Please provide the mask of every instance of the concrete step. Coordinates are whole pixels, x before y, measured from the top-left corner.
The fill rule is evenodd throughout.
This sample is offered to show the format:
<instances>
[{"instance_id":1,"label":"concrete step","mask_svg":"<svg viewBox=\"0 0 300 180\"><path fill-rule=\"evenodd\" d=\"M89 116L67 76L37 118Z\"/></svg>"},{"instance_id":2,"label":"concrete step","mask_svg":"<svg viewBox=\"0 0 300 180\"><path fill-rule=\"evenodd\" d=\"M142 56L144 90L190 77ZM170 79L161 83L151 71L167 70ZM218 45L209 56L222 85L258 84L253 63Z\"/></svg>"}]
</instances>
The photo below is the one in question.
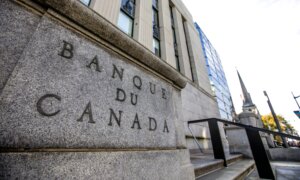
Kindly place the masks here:
<instances>
[{"instance_id":1,"label":"concrete step","mask_svg":"<svg viewBox=\"0 0 300 180\"><path fill-rule=\"evenodd\" d=\"M272 161L270 162L273 170L274 175L276 179L277 180L293 180L300 179L300 162L284 161ZM253 172L248 175L245 179L246 180L263 180L259 176L257 169L255 168Z\"/></svg>"},{"instance_id":2,"label":"concrete step","mask_svg":"<svg viewBox=\"0 0 300 180\"><path fill-rule=\"evenodd\" d=\"M244 159L240 160L231 164L227 167L222 168L208 174L200 176L196 176L196 180L225 180L223 179L230 180L241 180L243 179L254 169L255 165L254 161L249 159Z\"/></svg>"},{"instance_id":3,"label":"concrete step","mask_svg":"<svg viewBox=\"0 0 300 180\"><path fill-rule=\"evenodd\" d=\"M195 157L191 158L191 162L194 166L195 177L201 176L210 172L215 171L224 167L223 162L223 160L215 159L214 160L213 156L204 156L202 157Z\"/></svg>"},{"instance_id":4,"label":"concrete step","mask_svg":"<svg viewBox=\"0 0 300 180\"><path fill-rule=\"evenodd\" d=\"M224 164L223 160L219 159L214 159L214 157L212 153L206 153L194 152L192 153L191 154L191 162L194 166L195 177L199 177L214 171L224 168ZM238 154L240 155L229 155L226 157L227 161L228 165L229 164L233 163L242 159L242 155Z\"/></svg>"},{"instance_id":5,"label":"concrete step","mask_svg":"<svg viewBox=\"0 0 300 180\"><path fill-rule=\"evenodd\" d=\"M241 154L229 154L231 155L227 155L226 158L227 164L229 165L243 159L243 155Z\"/></svg>"},{"instance_id":6,"label":"concrete step","mask_svg":"<svg viewBox=\"0 0 300 180\"><path fill-rule=\"evenodd\" d=\"M275 171L275 175L277 180L294 179L292 180L300 179L300 162L284 161L271 161L271 165L274 171Z\"/></svg>"}]
</instances>

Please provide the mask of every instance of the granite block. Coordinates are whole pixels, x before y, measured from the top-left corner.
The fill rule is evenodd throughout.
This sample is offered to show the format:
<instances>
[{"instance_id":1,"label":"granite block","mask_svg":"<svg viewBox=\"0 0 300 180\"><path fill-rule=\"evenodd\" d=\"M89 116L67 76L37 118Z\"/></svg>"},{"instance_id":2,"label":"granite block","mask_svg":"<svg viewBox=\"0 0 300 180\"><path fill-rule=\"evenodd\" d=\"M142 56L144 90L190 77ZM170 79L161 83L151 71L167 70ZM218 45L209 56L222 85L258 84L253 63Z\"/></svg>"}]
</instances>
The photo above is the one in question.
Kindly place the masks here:
<instances>
[{"instance_id":1,"label":"granite block","mask_svg":"<svg viewBox=\"0 0 300 180\"><path fill-rule=\"evenodd\" d=\"M138 180L142 179L147 180L159 179L170 180L177 180L181 179L190 180L194 179L193 174L193 168L188 164L181 166L180 161L180 152L176 150L172 151L157 151L109 152L63 152L24 153L4 153L0 154L0 165L1 169L0 174L0 178L7 179L91 179Z\"/></svg>"},{"instance_id":2,"label":"granite block","mask_svg":"<svg viewBox=\"0 0 300 180\"><path fill-rule=\"evenodd\" d=\"M242 154L246 157L249 158L253 158L252 152L246 132L244 128L236 127L227 127L226 129L226 133L228 140L229 144L229 148L230 152L234 154L238 153Z\"/></svg>"},{"instance_id":3,"label":"granite block","mask_svg":"<svg viewBox=\"0 0 300 180\"><path fill-rule=\"evenodd\" d=\"M23 50L29 41L34 31L38 24L40 17L37 15L29 12L15 3L9 0L2 0L0 3L0 20L1 18L0 25L0 95L7 81L23 52Z\"/></svg>"},{"instance_id":4,"label":"granite block","mask_svg":"<svg viewBox=\"0 0 300 180\"><path fill-rule=\"evenodd\" d=\"M8 81L0 97L0 148L108 148L157 147L176 147L175 127L174 122L177 118L175 112L178 107L174 101L174 97L180 95L170 84L146 70L141 68L108 49L104 48L44 16L40 22L30 41L24 50L23 54L12 75Z\"/></svg>"}]
</instances>

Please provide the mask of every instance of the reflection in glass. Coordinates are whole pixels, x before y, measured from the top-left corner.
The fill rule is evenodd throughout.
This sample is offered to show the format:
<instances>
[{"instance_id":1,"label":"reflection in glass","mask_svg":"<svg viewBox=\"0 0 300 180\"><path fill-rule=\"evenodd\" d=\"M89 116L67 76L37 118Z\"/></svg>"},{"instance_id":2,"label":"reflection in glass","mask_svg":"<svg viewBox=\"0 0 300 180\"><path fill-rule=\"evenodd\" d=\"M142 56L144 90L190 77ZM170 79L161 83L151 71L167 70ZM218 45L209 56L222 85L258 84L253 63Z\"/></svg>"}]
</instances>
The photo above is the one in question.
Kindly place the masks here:
<instances>
[{"instance_id":1,"label":"reflection in glass","mask_svg":"<svg viewBox=\"0 0 300 180\"><path fill-rule=\"evenodd\" d=\"M153 0L152 3L152 21L153 37L153 52L156 54L154 55L160 56L160 37L159 24L158 7L158 0Z\"/></svg>"},{"instance_id":2,"label":"reflection in glass","mask_svg":"<svg viewBox=\"0 0 300 180\"><path fill-rule=\"evenodd\" d=\"M89 6L91 1L92 0L80 0L80 2L81 2L87 6Z\"/></svg>"},{"instance_id":3,"label":"reflection in glass","mask_svg":"<svg viewBox=\"0 0 300 180\"><path fill-rule=\"evenodd\" d=\"M122 0L121 5L121 10L131 17L134 18L135 10L135 1L133 0Z\"/></svg>"},{"instance_id":4,"label":"reflection in glass","mask_svg":"<svg viewBox=\"0 0 300 180\"><path fill-rule=\"evenodd\" d=\"M160 44L158 40L154 38L153 39L153 53L154 51L155 55L160 56Z\"/></svg>"},{"instance_id":5,"label":"reflection in glass","mask_svg":"<svg viewBox=\"0 0 300 180\"><path fill-rule=\"evenodd\" d=\"M119 17L118 23L118 27L124 32L130 36L132 36L133 24L133 20L126 15L126 14L121 11Z\"/></svg>"},{"instance_id":6,"label":"reflection in glass","mask_svg":"<svg viewBox=\"0 0 300 180\"><path fill-rule=\"evenodd\" d=\"M231 111L233 109L231 97L227 82L220 58L217 52L212 45L201 29L196 23L195 26L199 33L200 39L201 45L202 43L202 48L208 70L209 77L210 81L213 85L212 89L214 90L214 93L218 103L218 105L220 112L221 118L232 120Z\"/></svg>"}]
</instances>

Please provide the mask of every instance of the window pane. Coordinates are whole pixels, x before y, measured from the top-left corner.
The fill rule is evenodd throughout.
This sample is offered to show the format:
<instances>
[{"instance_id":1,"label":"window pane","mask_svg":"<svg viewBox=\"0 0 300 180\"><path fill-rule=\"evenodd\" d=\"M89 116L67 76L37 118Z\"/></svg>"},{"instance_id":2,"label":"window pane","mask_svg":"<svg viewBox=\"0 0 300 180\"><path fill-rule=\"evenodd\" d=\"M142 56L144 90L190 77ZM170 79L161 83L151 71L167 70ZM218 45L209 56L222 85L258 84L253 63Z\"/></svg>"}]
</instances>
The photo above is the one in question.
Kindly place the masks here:
<instances>
[{"instance_id":1,"label":"window pane","mask_svg":"<svg viewBox=\"0 0 300 180\"><path fill-rule=\"evenodd\" d=\"M160 56L160 45L158 40L154 39L153 40L153 53L154 51L155 55Z\"/></svg>"},{"instance_id":2,"label":"window pane","mask_svg":"<svg viewBox=\"0 0 300 180\"><path fill-rule=\"evenodd\" d=\"M135 11L135 7L134 0L122 0L121 9L124 11L133 18L134 18Z\"/></svg>"},{"instance_id":3,"label":"window pane","mask_svg":"<svg viewBox=\"0 0 300 180\"><path fill-rule=\"evenodd\" d=\"M87 6L89 6L91 0L80 0L81 2Z\"/></svg>"},{"instance_id":4,"label":"window pane","mask_svg":"<svg viewBox=\"0 0 300 180\"><path fill-rule=\"evenodd\" d=\"M153 20L152 18L153 24L153 36L157 38L158 40L160 38L159 31L158 15L158 12L155 10L153 10L153 18L152 16Z\"/></svg>"},{"instance_id":5,"label":"window pane","mask_svg":"<svg viewBox=\"0 0 300 180\"><path fill-rule=\"evenodd\" d=\"M118 23L118 27L124 32L130 36L132 36L133 20L124 13L122 12L120 12Z\"/></svg>"},{"instance_id":6,"label":"window pane","mask_svg":"<svg viewBox=\"0 0 300 180\"><path fill-rule=\"evenodd\" d=\"M176 63L176 67L179 72L180 70L179 57L177 56L175 56Z\"/></svg>"},{"instance_id":7,"label":"window pane","mask_svg":"<svg viewBox=\"0 0 300 180\"><path fill-rule=\"evenodd\" d=\"M154 8L155 7L157 10L158 8L158 0L152 0L152 4Z\"/></svg>"}]
</instances>

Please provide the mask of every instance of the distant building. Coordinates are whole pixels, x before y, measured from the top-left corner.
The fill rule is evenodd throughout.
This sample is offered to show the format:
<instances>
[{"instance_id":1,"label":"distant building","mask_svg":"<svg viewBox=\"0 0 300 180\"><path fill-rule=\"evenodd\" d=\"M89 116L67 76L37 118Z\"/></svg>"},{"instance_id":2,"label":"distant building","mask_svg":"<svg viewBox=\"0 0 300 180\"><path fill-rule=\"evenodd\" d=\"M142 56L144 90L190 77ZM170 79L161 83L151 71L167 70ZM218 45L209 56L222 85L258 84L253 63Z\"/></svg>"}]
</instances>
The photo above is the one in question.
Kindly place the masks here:
<instances>
[{"instance_id":1,"label":"distant building","mask_svg":"<svg viewBox=\"0 0 300 180\"><path fill-rule=\"evenodd\" d=\"M212 45L206 36L197 23L195 23L195 26L200 36L201 46L202 44L202 50L205 57L206 65L211 85L211 87L217 100L221 118L232 120L233 118L231 113L235 113L230 92L229 89L225 75L220 59L217 52Z\"/></svg>"}]
</instances>

